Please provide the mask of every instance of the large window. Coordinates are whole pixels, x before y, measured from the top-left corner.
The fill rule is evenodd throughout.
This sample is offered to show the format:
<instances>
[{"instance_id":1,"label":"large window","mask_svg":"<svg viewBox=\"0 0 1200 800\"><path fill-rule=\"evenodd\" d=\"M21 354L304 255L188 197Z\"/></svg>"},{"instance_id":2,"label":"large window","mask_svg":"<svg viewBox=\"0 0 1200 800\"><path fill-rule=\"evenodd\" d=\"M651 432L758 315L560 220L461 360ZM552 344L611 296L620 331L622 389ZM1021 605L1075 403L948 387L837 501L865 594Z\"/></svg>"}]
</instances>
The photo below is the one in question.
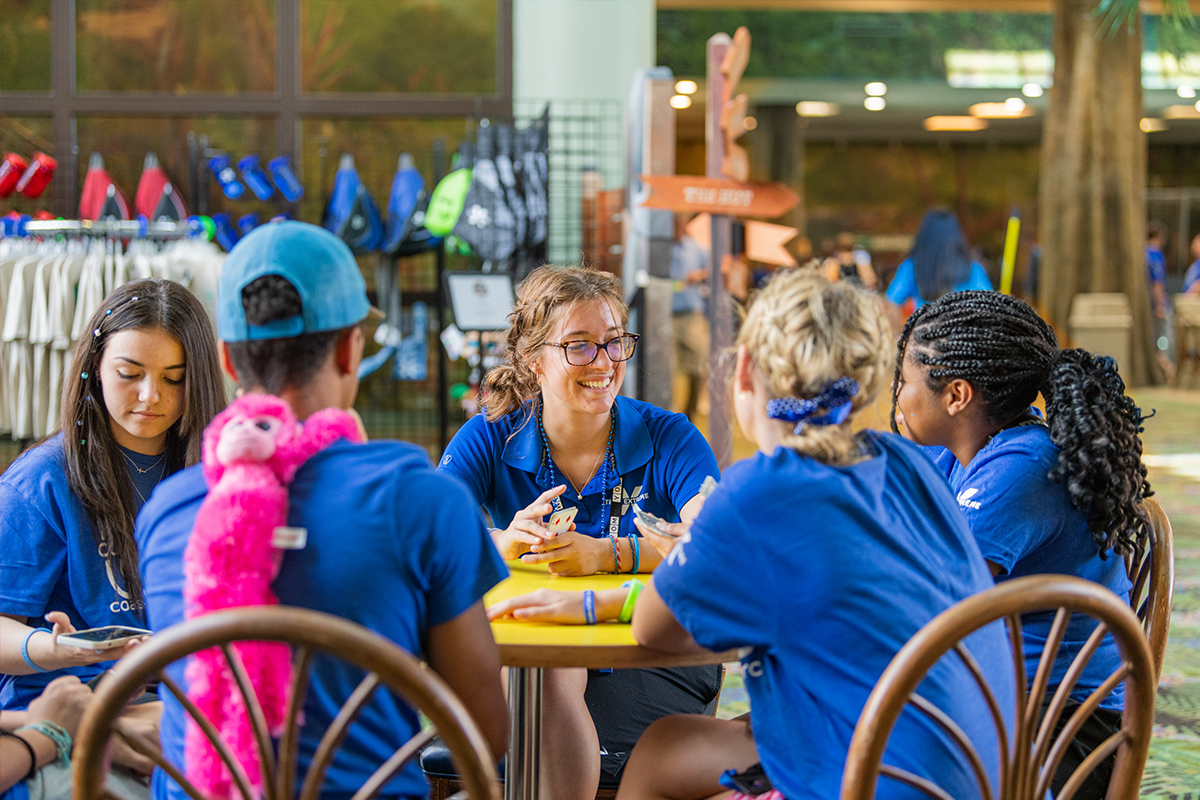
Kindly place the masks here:
<instances>
[{"instance_id":1,"label":"large window","mask_svg":"<svg viewBox=\"0 0 1200 800\"><path fill-rule=\"evenodd\" d=\"M443 136L454 149L473 119L512 116L512 0L0 0L0 134L6 147L27 156L40 149L58 159L59 169L47 193L35 201L13 196L3 204L24 213L44 208L67 218L77 213L78 193L91 151L101 153L116 183L132 194L146 153L153 150L170 176L182 186L189 176L188 133L206 137L209 146L233 157L291 155L294 168L309 191L297 212L305 219L319 220L328 179L337 163L319 155L352 149L370 177L372 191L384 204L399 152L411 151L419 166L430 167L432 140ZM243 200L228 210L214 183L203 187L212 197L211 211L270 213L278 208Z\"/></svg>"}]
</instances>

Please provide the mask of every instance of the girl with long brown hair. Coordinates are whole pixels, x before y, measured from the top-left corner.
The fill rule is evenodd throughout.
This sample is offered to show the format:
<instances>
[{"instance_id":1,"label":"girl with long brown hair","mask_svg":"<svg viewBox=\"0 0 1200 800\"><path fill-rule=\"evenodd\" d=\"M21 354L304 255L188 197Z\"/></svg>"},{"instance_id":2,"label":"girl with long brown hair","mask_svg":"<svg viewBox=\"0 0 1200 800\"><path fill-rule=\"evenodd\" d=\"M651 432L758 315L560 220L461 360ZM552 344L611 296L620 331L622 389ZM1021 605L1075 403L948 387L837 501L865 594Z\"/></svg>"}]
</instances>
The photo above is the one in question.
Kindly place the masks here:
<instances>
[{"instance_id":1,"label":"girl with long brown hair","mask_svg":"<svg viewBox=\"0 0 1200 800\"><path fill-rule=\"evenodd\" d=\"M23 708L54 678L68 673L89 681L127 650L91 651L60 645L58 636L80 629L112 625L142 626L142 592L133 533L136 514L159 481L199 459L202 429L225 404L213 328L200 302L179 283L157 279L133 281L116 289L92 316L85 335L73 347L71 373L63 388L61 429L22 455L0 478L0 708ZM53 629L37 626L43 617Z\"/></svg>"}]
</instances>

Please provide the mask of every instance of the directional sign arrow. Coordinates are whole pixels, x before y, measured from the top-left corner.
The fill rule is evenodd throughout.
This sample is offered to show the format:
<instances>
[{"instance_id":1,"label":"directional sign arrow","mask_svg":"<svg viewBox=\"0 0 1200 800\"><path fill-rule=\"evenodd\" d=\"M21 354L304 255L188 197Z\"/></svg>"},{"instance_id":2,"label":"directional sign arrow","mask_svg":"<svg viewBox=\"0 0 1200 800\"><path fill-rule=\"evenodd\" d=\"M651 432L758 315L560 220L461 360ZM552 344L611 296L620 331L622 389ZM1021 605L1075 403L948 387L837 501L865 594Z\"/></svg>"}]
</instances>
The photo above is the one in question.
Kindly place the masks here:
<instances>
[{"instance_id":1,"label":"directional sign arrow","mask_svg":"<svg viewBox=\"0 0 1200 800\"><path fill-rule=\"evenodd\" d=\"M727 101L733 96L733 92L740 80L748 63L750 50L751 37L747 28L743 26L736 30L730 45L720 66L720 70L726 80L723 100Z\"/></svg>"},{"instance_id":2,"label":"directional sign arrow","mask_svg":"<svg viewBox=\"0 0 1200 800\"><path fill-rule=\"evenodd\" d=\"M716 178L689 176L642 175L641 179L651 190L651 196L642 204L646 207L696 213L706 211L710 213L749 217L775 218L795 207L800 201L799 195L789 187L781 183L744 183Z\"/></svg>"},{"instance_id":3,"label":"directional sign arrow","mask_svg":"<svg viewBox=\"0 0 1200 800\"><path fill-rule=\"evenodd\" d=\"M784 246L798 235L798 229L755 220L745 221L745 254L748 260L780 266L793 266L797 263ZM706 213L701 213L688 222L685 228L688 235L703 249L707 250L711 249L711 216Z\"/></svg>"}]
</instances>

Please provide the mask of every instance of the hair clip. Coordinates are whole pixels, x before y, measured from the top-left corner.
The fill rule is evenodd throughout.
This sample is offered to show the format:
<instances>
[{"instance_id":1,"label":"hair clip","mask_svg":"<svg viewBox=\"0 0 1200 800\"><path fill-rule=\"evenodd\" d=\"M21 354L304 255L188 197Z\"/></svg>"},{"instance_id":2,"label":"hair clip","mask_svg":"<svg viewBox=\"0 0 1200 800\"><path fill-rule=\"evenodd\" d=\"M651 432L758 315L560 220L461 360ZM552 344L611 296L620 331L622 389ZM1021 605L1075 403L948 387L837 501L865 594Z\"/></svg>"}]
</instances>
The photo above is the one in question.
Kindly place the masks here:
<instances>
[{"instance_id":1,"label":"hair clip","mask_svg":"<svg viewBox=\"0 0 1200 800\"><path fill-rule=\"evenodd\" d=\"M89 373L85 371L81 373L81 378L85 380L89 379Z\"/></svg>"},{"instance_id":2,"label":"hair clip","mask_svg":"<svg viewBox=\"0 0 1200 800\"><path fill-rule=\"evenodd\" d=\"M99 337L101 333L101 331L99 327L98 327L94 329L93 334L94 337Z\"/></svg>"},{"instance_id":3,"label":"hair clip","mask_svg":"<svg viewBox=\"0 0 1200 800\"><path fill-rule=\"evenodd\" d=\"M133 302L137 301L139 299L138 296L133 296L130 301Z\"/></svg>"},{"instance_id":4,"label":"hair clip","mask_svg":"<svg viewBox=\"0 0 1200 800\"><path fill-rule=\"evenodd\" d=\"M80 419L76 421L77 428L78 427L82 427L83 423L82 419Z\"/></svg>"},{"instance_id":5,"label":"hair clip","mask_svg":"<svg viewBox=\"0 0 1200 800\"><path fill-rule=\"evenodd\" d=\"M80 442L81 445L86 445L87 441L86 439L81 439Z\"/></svg>"}]
</instances>

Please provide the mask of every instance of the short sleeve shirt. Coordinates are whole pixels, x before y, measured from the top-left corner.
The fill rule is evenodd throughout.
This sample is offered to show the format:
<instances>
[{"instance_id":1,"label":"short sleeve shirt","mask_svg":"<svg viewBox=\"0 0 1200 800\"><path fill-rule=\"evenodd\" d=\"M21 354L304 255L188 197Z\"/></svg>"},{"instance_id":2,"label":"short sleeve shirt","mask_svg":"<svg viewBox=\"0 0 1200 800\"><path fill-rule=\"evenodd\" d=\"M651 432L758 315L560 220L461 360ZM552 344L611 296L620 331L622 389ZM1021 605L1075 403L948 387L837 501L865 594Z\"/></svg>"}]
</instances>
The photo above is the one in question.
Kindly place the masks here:
<instances>
[{"instance_id":1,"label":"short sleeve shirt","mask_svg":"<svg viewBox=\"0 0 1200 800\"><path fill-rule=\"evenodd\" d=\"M306 547L285 553L273 586L282 604L319 610L358 622L421 658L429 628L452 620L477 602L508 573L484 529L477 507L458 482L435 472L423 450L407 443L382 441L356 445L342 441L322 450L301 467L289 488L288 525L307 529ZM200 467L193 467L160 484L139 516L137 534L149 625L155 631L185 619L183 557L198 510L208 491ZM364 711L330 768L325 791L348 796L420 726L415 711L380 691ZM340 662L318 658L306 700L299 752L302 770L308 767L320 738L340 704L360 679ZM165 697L160 736L165 754L182 764L185 714L170 696ZM428 788L415 761L386 788L384 797L425 798ZM182 790L158 772L152 786L155 798L184 798ZM182 669L176 664L172 677L183 681Z\"/></svg>"},{"instance_id":2,"label":"short sleeve shirt","mask_svg":"<svg viewBox=\"0 0 1200 800\"><path fill-rule=\"evenodd\" d=\"M769 456L760 453L729 468L682 541L655 571L654 586L676 618L698 643L715 651L744 646L742 668L753 711L753 734L761 761L774 786L791 800L837 798L849 742L866 698L890 660L916 631L949 606L992 585L990 574L952 497L930 461L913 445L889 434L866 433L862 439L872 458L851 466L832 467L782 447ZM978 797L971 767L938 726L910 708L902 715L887 752L887 762L933 777L954 797ZM921 693L945 711L969 734L996 785L997 749L993 725L972 677L957 659L949 659L924 682ZM1012 673L1003 628L993 624L966 642L1008 710L1013 702ZM880 781L880 798L908 797L895 782Z\"/></svg>"},{"instance_id":3,"label":"short sleeve shirt","mask_svg":"<svg viewBox=\"0 0 1200 800\"><path fill-rule=\"evenodd\" d=\"M651 404L619 396L615 402L617 426L614 436L615 473L600 469L579 495L569 485L562 497L565 505L580 506L575 522L577 532L594 537L607 535L612 515L619 516L619 535L638 534L629 507L636 502L645 510L670 521L679 521L679 509L697 495L705 477L720 475L715 457L701 434L684 415L665 411ZM544 457L544 446L535 415L525 406L490 424L481 413L471 418L451 440L437 468L463 480L479 505L483 506L497 527L507 527L515 515L544 491L562 482L562 471L554 469L554 479ZM610 520L601 520L603 500L620 484L622 504L610 503Z\"/></svg>"},{"instance_id":4,"label":"short sleeve shirt","mask_svg":"<svg viewBox=\"0 0 1200 800\"><path fill-rule=\"evenodd\" d=\"M1200 259L1191 264L1185 274L1183 284L1183 292L1187 292L1200 282Z\"/></svg>"},{"instance_id":5,"label":"short sleeve shirt","mask_svg":"<svg viewBox=\"0 0 1200 800\"><path fill-rule=\"evenodd\" d=\"M64 611L77 629L114 625L143 627L144 623L132 606L120 574L104 558L105 549L96 539L83 504L68 486L61 433L44 443L27 451L0 476L0 613L26 617L33 628L44 625L43 616L50 611ZM51 680L69 673L86 682L114 663L103 663L19 676L0 675L0 709L25 708Z\"/></svg>"},{"instance_id":6,"label":"short sleeve shirt","mask_svg":"<svg viewBox=\"0 0 1200 800\"><path fill-rule=\"evenodd\" d=\"M898 267L895 275L886 292L887 299L897 305L901 305L910 298L915 301L915 307L919 308L928 302L920 296L912 260L907 258ZM951 291L982 290L992 290L993 286L984 269L978 262L972 262L967 280L954 287Z\"/></svg>"},{"instance_id":7,"label":"short sleeve shirt","mask_svg":"<svg viewBox=\"0 0 1200 800\"><path fill-rule=\"evenodd\" d=\"M1026 425L999 431L964 469L949 451L942 451L936 460L948 480L984 557L1001 568L997 581L1035 574L1069 574L1102 584L1128 603L1131 587L1122 558L1109 552L1105 560L1090 532L1085 514L1072 506L1067 486L1050 480L1048 473L1056 466L1059 452L1044 425ZM1119 665L1119 653L1110 634L1090 661L1072 697L1081 701ZM1051 686L1060 683L1070 662L1095 628L1094 620L1077 614L1069 624L1051 680ZM1029 615L1022 621L1028 672L1033 675L1054 616L1049 613ZM1123 709L1124 686L1120 684L1102 704L1103 708Z\"/></svg>"}]
</instances>

